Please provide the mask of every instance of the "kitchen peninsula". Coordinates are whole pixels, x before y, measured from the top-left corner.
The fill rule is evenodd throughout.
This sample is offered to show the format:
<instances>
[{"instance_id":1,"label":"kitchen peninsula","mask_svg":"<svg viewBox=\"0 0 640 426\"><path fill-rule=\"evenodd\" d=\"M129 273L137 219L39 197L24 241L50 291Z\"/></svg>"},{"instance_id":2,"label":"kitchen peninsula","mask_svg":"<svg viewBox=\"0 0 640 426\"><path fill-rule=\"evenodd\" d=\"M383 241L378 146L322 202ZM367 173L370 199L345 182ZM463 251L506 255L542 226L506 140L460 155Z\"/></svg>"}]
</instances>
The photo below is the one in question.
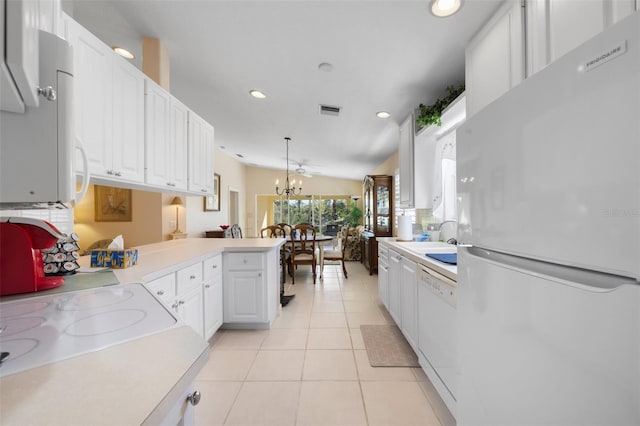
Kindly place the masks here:
<instances>
[{"instance_id":1,"label":"kitchen peninsula","mask_svg":"<svg viewBox=\"0 0 640 426\"><path fill-rule=\"evenodd\" d=\"M224 322L231 326L268 328L278 312L279 296L278 268L279 249L285 240L271 239L215 239L193 238L162 242L138 247L138 263L130 268L112 271L120 284L103 287L94 287L88 284L85 289L75 292L41 292L2 298L7 303L44 300L41 296L62 297L77 295L79 310L95 302L91 297L104 299L108 291L112 290L111 298L127 292L142 283L177 320L174 325L156 332L138 335L128 339L34 366L0 378L2 414L2 424L145 424L176 423L192 413L191 403L196 397L192 382L209 358L208 338L223 322L222 285L240 285L235 289L225 290L225 299L230 294L236 296L223 302L226 311L228 301L236 317L224 313ZM190 302L182 300L182 294L199 294L200 307L187 311L181 310ZM219 308L217 322L207 329L209 314L207 306ZM153 287L158 283L164 284L172 280L175 293L167 295L166 288ZM69 330L78 331L80 327L59 330L68 340ZM246 316L248 306L254 308L255 316ZM218 293L206 293L218 284ZM89 259L84 257L80 263L87 267ZM21 331L15 331L12 338L17 339ZM212 395L202 395L203 401L207 401ZM3 311L3 316L11 316L12 312ZM245 318L238 317L239 313L245 314Z\"/></svg>"}]
</instances>

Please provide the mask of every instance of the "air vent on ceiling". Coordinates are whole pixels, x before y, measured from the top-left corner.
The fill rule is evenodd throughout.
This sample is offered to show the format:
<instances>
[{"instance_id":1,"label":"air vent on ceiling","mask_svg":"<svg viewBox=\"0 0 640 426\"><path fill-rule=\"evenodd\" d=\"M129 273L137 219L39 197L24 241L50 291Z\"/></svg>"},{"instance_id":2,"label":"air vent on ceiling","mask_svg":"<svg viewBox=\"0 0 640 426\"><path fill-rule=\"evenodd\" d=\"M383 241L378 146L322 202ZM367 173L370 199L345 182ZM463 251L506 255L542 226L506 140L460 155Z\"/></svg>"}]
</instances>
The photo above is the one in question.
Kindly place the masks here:
<instances>
[{"instance_id":1,"label":"air vent on ceiling","mask_svg":"<svg viewBox=\"0 0 640 426\"><path fill-rule=\"evenodd\" d=\"M340 107L325 105L320 105L320 114L325 115L338 116L340 112Z\"/></svg>"}]
</instances>

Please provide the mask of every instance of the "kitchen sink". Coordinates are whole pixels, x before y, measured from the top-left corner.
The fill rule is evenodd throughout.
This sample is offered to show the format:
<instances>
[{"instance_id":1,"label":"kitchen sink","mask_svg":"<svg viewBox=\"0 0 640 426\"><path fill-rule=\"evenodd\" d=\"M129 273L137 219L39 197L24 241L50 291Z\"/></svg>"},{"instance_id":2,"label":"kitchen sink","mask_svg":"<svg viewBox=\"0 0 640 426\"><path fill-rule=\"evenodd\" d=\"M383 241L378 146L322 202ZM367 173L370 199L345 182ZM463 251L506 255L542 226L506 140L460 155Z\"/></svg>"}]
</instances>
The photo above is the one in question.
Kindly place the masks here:
<instances>
[{"instance_id":1,"label":"kitchen sink","mask_svg":"<svg viewBox=\"0 0 640 426\"><path fill-rule=\"evenodd\" d=\"M448 254L453 253L457 253L457 246L455 245L442 242L396 242L399 246L404 248L407 250L418 253L422 255L429 253L444 253Z\"/></svg>"}]
</instances>

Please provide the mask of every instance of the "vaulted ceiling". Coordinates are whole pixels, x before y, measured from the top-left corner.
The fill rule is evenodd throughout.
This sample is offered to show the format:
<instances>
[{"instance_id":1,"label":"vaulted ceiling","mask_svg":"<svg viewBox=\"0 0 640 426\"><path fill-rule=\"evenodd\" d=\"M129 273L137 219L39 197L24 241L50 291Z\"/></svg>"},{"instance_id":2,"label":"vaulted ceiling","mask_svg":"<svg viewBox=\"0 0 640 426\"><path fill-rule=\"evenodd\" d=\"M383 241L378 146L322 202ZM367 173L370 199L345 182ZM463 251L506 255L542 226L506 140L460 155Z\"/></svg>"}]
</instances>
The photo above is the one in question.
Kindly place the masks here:
<instances>
[{"instance_id":1,"label":"vaulted ceiling","mask_svg":"<svg viewBox=\"0 0 640 426\"><path fill-rule=\"evenodd\" d=\"M497 0L466 0L459 12L449 18L436 18L429 11L429 2L425 0L344 0L232 1L210 0L124 0L98 1L75 0L63 3L64 10L108 44L127 46L137 55L133 63L140 67L142 37L159 38L170 52L171 93L215 126L215 146L249 165L279 169L286 168L284 137L290 137L290 167L293 171L301 164L306 173L360 180L398 149L398 125L421 103L429 104L444 94L446 86L464 82L464 49L468 42L499 4ZM319 105L340 106L339 116L319 114ZM266 99L255 99L248 94L251 89L258 89L267 95ZM378 111L388 111L391 115L387 120L375 117ZM319 69L321 63L331 63L330 71Z\"/></svg>"}]
</instances>

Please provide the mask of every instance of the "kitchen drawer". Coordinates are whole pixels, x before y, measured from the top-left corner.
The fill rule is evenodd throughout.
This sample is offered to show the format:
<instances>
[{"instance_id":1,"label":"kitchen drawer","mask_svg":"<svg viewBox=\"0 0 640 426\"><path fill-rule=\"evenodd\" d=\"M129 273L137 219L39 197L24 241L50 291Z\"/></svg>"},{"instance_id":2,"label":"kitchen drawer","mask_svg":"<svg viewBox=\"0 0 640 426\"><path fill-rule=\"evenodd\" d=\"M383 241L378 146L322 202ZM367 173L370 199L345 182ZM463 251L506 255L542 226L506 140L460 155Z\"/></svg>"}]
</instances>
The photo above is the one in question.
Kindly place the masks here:
<instances>
[{"instance_id":1,"label":"kitchen drawer","mask_svg":"<svg viewBox=\"0 0 640 426\"><path fill-rule=\"evenodd\" d=\"M162 277L146 283L147 288L151 291L151 293L159 299L166 304L170 306L172 304L175 297L175 288L176 278L174 273L171 273Z\"/></svg>"},{"instance_id":2,"label":"kitchen drawer","mask_svg":"<svg viewBox=\"0 0 640 426\"><path fill-rule=\"evenodd\" d=\"M263 269L263 253L254 253L249 252L245 253L225 253L225 262L227 270L254 270Z\"/></svg>"},{"instance_id":3,"label":"kitchen drawer","mask_svg":"<svg viewBox=\"0 0 640 426\"><path fill-rule=\"evenodd\" d=\"M177 282L176 292L179 294L189 291L193 288L202 284L203 278L202 262L197 263L179 270L176 272Z\"/></svg>"},{"instance_id":4,"label":"kitchen drawer","mask_svg":"<svg viewBox=\"0 0 640 426\"><path fill-rule=\"evenodd\" d=\"M388 263L388 248L385 246L379 244L378 247L378 256L380 259L384 259L384 263Z\"/></svg>"},{"instance_id":5,"label":"kitchen drawer","mask_svg":"<svg viewBox=\"0 0 640 426\"><path fill-rule=\"evenodd\" d=\"M221 282L222 278L222 255L218 255L208 259L203 260L204 278L204 282Z\"/></svg>"}]
</instances>

